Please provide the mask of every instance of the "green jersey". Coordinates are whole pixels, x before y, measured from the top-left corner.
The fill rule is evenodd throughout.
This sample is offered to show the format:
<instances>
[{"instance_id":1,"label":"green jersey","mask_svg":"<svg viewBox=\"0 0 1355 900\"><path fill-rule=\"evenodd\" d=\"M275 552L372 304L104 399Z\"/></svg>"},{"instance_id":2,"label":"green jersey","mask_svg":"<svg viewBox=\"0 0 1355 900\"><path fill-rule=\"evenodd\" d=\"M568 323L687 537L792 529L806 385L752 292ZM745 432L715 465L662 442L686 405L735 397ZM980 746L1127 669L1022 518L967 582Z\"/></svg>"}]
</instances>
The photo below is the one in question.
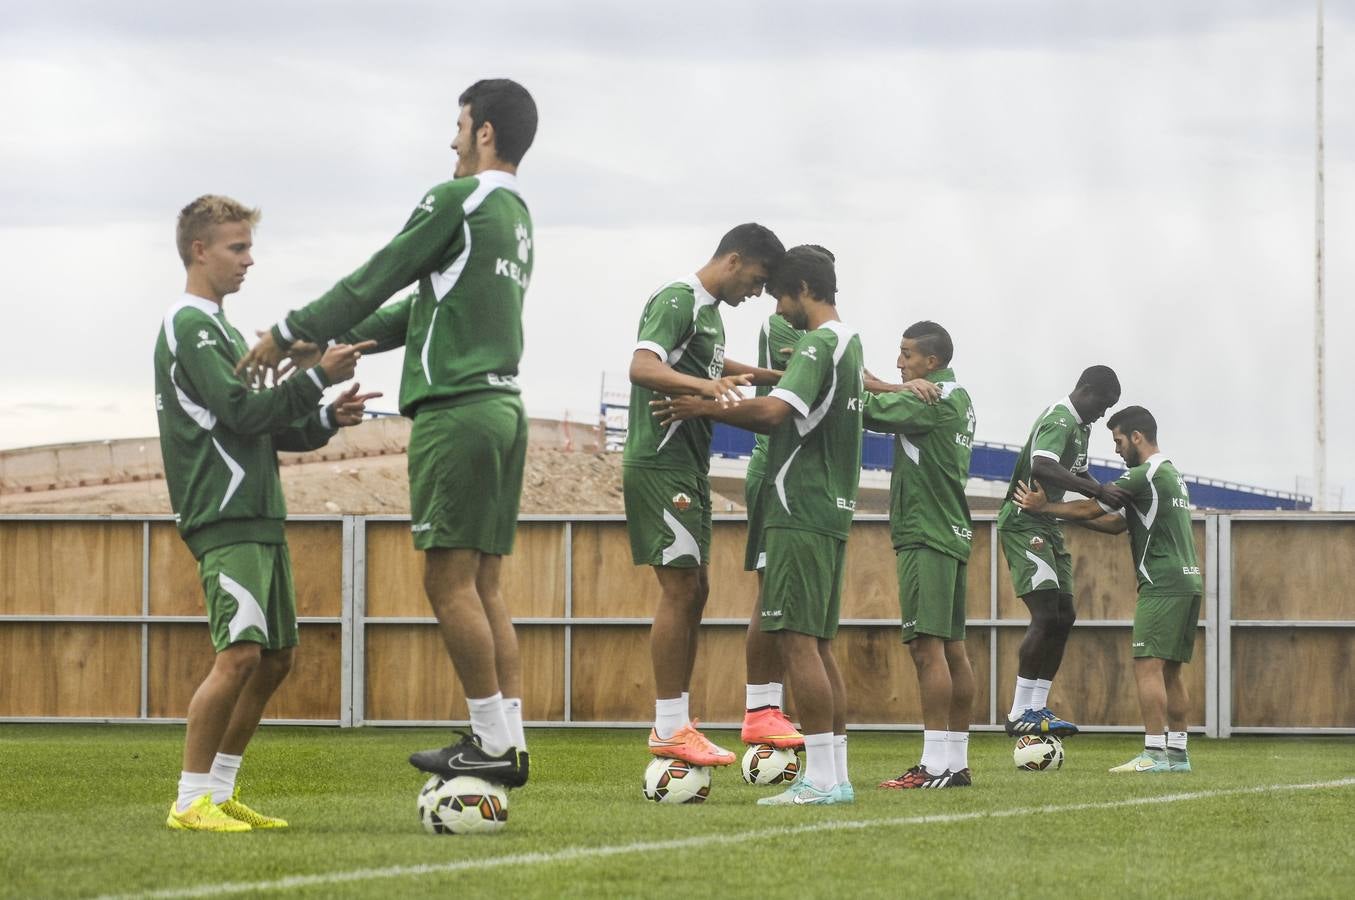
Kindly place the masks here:
<instances>
[{"instance_id":1,"label":"green jersey","mask_svg":"<svg viewBox=\"0 0 1355 900\"><path fill-rule=\"evenodd\" d=\"M178 529L196 558L215 548L237 543L284 544L283 524L286 510L278 472L277 450L304 451L324 446L336 430L330 411L317 405L328 382L318 367L301 372L269 390L252 390L233 371L248 347L244 337L226 318L219 304L186 293L165 313L154 351L155 400L165 476Z\"/></svg>"},{"instance_id":2,"label":"green jersey","mask_svg":"<svg viewBox=\"0 0 1355 900\"><path fill-rule=\"evenodd\" d=\"M805 332L795 328L782 316L773 313L764 323L759 335L757 366L784 372L790 354L781 351L792 349ZM746 478L750 480L760 478L765 471L768 435L755 434L755 445L748 463ZM754 392L756 396L766 396L773 388L769 385L759 385Z\"/></svg>"},{"instance_id":3,"label":"green jersey","mask_svg":"<svg viewBox=\"0 0 1355 900\"><path fill-rule=\"evenodd\" d=\"M789 404L795 411L772 430L768 441L767 472L772 478L763 487L769 493L765 526L815 532L846 540L853 516L859 482L862 434L863 353L858 335L835 319L801 337L778 385L768 395Z\"/></svg>"},{"instance_id":4,"label":"green jersey","mask_svg":"<svg viewBox=\"0 0 1355 900\"><path fill-rule=\"evenodd\" d=\"M483 392L520 393L517 380L523 347L522 308L534 261L531 217L519 193L514 174L490 170L434 186L414 209L402 231L366 263L313 302L291 313L273 329L275 339L284 344L297 338L321 344L331 339L378 341L379 349L406 347L399 401L400 412L412 417L425 402L449 407ZM417 292L384 309L381 305L396 292L417 281Z\"/></svg>"},{"instance_id":5,"label":"green jersey","mask_svg":"<svg viewBox=\"0 0 1355 900\"><path fill-rule=\"evenodd\" d=\"M1116 512L1126 519L1140 595L1189 595L1202 593L1203 587L1193 534L1187 485L1173 463L1160 452L1130 469L1113 483L1131 493L1132 500L1124 509L1116 511L1100 503L1107 512Z\"/></svg>"},{"instance_id":6,"label":"green jersey","mask_svg":"<svg viewBox=\"0 0 1355 900\"><path fill-rule=\"evenodd\" d=\"M718 379L723 374L725 333L718 300L705 289L696 275L665 285L648 300L641 318L635 348L652 352L677 372L701 379ZM623 465L646 468L689 469L708 473L713 426L710 420L701 418L673 423L661 429L649 405L660 394L638 385L632 385Z\"/></svg>"},{"instance_id":7,"label":"green jersey","mask_svg":"<svg viewBox=\"0 0 1355 900\"><path fill-rule=\"evenodd\" d=\"M1034 459L1043 457L1051 460L1075 475L1087 473L1088 469L1088 451L1090 424L1082 422L1071 401L1066 398L1049 407L1036 422L1018 458L998 519L999 528L1014 529L1049 526L1058 527L1057 519L1044 513L1033 513L1023 510L1014 503L1012 498L1019 482L1033 483L1032 470ZM1066 491L1049 485L1042 485L1050 502L1062 502Z\"/></svg>"},{"instance_id":8,"label":"green jersey","mask_svg":"<svg viewBox=\"0 0 1355 900\"><path fill-rule=\"evenodd\" d=\"M929 374L926 379L941 386L941 399L931 406L907 391L866 396L863 412L864 426L869 429L897 435L891 479L891 536L895 551L910 547L926 546L967 563L974 529L965 494L976 419L968 391L956 383L953 371L947 368Z\"/></svg>"}]
</instances>

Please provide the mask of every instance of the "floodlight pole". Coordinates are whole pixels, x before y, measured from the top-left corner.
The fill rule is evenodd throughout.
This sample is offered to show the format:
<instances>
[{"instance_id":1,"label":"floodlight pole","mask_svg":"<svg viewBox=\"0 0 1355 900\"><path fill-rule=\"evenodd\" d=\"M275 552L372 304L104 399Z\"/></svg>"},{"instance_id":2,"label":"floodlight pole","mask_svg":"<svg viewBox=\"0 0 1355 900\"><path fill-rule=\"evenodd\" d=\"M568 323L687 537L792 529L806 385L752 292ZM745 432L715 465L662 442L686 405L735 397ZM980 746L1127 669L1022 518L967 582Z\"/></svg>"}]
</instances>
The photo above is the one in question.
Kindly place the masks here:
<instances>
[{"instance_id":1,"label":"floodlight pole","mask_svg":"<svg viewBox=\"0 0 1355 900\"><path fill-rule=\"evenodd\" d=\"M1314 494L1313 510L1325 510L1327 506L1327 482L1325 416L1325 299L1324 295L1325 241L1324 121L1323 104L1324 82L1324 45L1323 0L1317 0L1316 81L1315 276L1314 350L1315 376Z\"/></svg>"}]
</instances>

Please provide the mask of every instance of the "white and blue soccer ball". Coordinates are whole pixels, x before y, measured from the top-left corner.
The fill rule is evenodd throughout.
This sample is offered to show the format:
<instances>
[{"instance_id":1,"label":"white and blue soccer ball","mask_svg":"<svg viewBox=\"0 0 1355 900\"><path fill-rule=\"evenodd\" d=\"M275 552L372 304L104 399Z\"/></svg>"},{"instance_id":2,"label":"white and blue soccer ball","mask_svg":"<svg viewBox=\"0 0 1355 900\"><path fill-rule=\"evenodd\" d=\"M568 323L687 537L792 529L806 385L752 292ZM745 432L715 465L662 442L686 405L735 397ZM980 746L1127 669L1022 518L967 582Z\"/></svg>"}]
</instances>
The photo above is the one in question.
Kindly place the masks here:
<instances>
[{"instance_id":1,"label":"white and blue soccer ball","mask_svg":"<svg viewBox=\"0 0 1355 900\"><path fill-rule=\"evenodd\" d=\"M1065 756L1062 741L1055 735L1023 735L1017 740L1013 750L1013 762L1019 770L1034 771L1057 770L1062 766Z\"/></svg>"},{"instance_id":2,"label":"white and blue soccer ball","mask_svg":"<svg viewBox=\"0 0 1355 900\"><path fill-rule=\"evenodd\" d=\"M800 770L800 760L795 750L778 748L768 744L751 745L743 755L741 767L744 781L749 784L760 785L772 785L793 782Z\"/></svg>"},{"instance_id":3,"label":"white and blue soccer ball","mask_svg":"<svg viewBox=\"0 0 1355 900\"><path fill-rule=\"evenodd\" d=\"M506 824L508 816L507 791L501 786L472 776L462 776L446 779L434 774L424 785L416 798L420 822L429 834L462 834L489 833L501 830Z\"/></svg>"},{"instance_id":4,"label":"white and blue soccer ball","mask_svg":"<svg viewBox=\"0 0 1355 900\"><path fill-rule=\"evenodd\" d=\"M682 760L656 757L651 761L646 769L644 780L644 796L649 800L662 803L700 803L705 801L709 794L711 779L710 768L692 764Z\"/></svg>"}]
</instances>

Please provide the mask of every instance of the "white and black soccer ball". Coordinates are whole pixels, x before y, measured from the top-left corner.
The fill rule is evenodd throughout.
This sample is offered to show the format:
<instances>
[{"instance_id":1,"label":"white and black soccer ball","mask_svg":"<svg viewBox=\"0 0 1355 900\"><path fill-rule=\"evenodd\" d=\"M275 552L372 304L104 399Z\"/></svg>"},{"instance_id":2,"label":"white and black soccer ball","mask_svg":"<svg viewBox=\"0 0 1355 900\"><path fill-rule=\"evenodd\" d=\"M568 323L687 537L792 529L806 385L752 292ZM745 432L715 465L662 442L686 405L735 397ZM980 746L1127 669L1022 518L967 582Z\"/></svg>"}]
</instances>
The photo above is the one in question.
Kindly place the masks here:
<instances>
[{"instance_id":1,"label":"white and black soccer ball","mask_svg":"<svg viewBox=\"0 0 1355 900\"><path fill-rule=\"evenodd\" d=\"M1021 770L1033 771L1056 770L1062 766L1065 756L1062 741L1054 735L1023 735L1016 741L1013 751L1013 760L1016 767Z\"/></svg>"},{"instance_id":2,"label":"white and black soccer ball","mask_svg":"<svg viewBox=\"0 0 1355 900\"><path fill-rule=\"evenodd\" d=\"M495 832L505 827L508 816L508 804L507 793L503 787L475 777L463 776L446 779L434 774L424 785L416 799L420 822L429 834L466 834Z\"/></svg>"},{"instance_id":3,"label":"white and black soccer ball","mask_svg":"<svg viewBox=\"0 0 1355 900\"><path fill-rule=\"evenodd\" d=\"M691 764L682 760L655 757L645 770L644 785L644 796L651 801L665 803L700 803L705 801L709 794L711 779L710 768Z\"/></svg>"},{"instance_id":4,"label":"white and black soccer ball","mask_svg":"<svg viewBox=\"0 0 1355 900\"><path fill-rule=\"evenodd\" d=\"M773 785L792 782L800 772L800 761L795 749L781 749L768 744L750 745L742 758L741 768L744 781L749 784L762 785Z\"/></svg>"}]
</instances>

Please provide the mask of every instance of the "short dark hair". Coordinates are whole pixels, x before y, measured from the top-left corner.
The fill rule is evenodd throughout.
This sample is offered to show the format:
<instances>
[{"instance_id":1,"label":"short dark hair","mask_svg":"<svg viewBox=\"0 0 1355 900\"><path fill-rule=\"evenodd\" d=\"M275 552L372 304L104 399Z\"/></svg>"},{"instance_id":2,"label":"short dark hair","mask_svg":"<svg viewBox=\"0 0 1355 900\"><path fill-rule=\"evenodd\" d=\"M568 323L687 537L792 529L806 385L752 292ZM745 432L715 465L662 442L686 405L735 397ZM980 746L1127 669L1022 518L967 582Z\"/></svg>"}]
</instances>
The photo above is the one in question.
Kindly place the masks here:
<instances>
[{"instance_id":1,"label":"short dark hair","mask_svg":"<svg viewBox=\"0 0 1355 900\"><path fill-rule=\"evenodd\" d=\"M719 258L734 253L756 262L760 262L770 269L775 268L786 251L783 244L769 228L756 223L746 223L734 227L722 237L711 259Z\"/></svg>"},{"instance_id":2,"label":"short dark hair","mask_svg":"<svg viewBox=\"0 0 1355 900\"><path fill-rule=\"evenodd\" d=\"M904 331L903 338L914 340L925 355L933 355L939 358L943 366L949 364L953 355L953 342L947 330L935 322L925 320L913 324Z\"/></svg>"},{"instance_id":3,"label":"short dark hair","mask_svg":"<svg viewBox=\"0 0 1355 900\"><path fill-rule=\"evenodd\" d=\"M1121 433L1127 436L1136 431L1142 433L1146 440L1155 444L1157 439L1157 424L1151 412L1141 406L1127 406L1113 414L1107 421L1107 428L1113 430L1118 429Z\"/></svg>"},{"instance_id":4,"label":"short dark hair","mask_svg":"<svg viewBox=\"0 0 1355 900\"><path fill-rule=\"evenodd\" d=\"M820 301L835 305L836 284L835 259L829 251L819 245L800 245L787 250L770 275L767 284L767 291L775 297L786 295L798 295L802 284L807 288L810 294Z\"/></svg>"},{"instance_id":5,"label":"short dark hair","mask_svg":"<svg viewBox=\"0 0 1355 900\"><path fill-rule=\"evenodd\" d=\"M1118 401L1121 393L1121 387L1117 375L1110 367L1102 365L1094 365L1084 370L1074 388L1090 387L1098 396L1108 400L1111 405Z\"/></svg>"},{"instance_id":6,"label":"short dark hair","mask_svg":"<svg viewBox=\"0 0 1355 900\"><path fill-rule=\"evenodd\" d=\"M525 88L512 79L482 79L469 87L459 96L458 105L470 107L473 130L477 130L487 121L494 126L495 149L498 159L517 166L533 142L537 130L538 114L534 100Z\"/></svg>"}]
</instances>

